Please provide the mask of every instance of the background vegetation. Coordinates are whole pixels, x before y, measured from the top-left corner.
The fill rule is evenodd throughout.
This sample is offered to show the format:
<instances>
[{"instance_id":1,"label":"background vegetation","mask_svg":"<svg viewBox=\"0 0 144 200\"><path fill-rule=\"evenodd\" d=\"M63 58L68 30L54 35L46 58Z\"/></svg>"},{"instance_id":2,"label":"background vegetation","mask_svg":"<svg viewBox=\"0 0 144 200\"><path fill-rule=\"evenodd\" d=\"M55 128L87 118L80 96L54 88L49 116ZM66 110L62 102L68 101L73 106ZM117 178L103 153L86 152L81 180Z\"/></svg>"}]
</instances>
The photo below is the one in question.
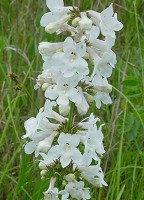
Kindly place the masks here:
<instances>
[{"instance_id":1,"label":"background vegetation","mask_svg":"<svg viewBox=\"0 0 144 200\"><path fill-rule=\"evenodd\" d=\"M23 148L23 142L20 137L24 134L23 122L31 116L35 116L38 108L42 107L44 100L40 92L33 89L37 75L41 72L42 60L38 52L37 45L42 41L58 41L63 38L47 35L39 23L41 17L47 10L44 0L1 0L0 3L0 111L0 200L39 200L43 196L42 192L46 190L48 186L48 181L42 181L39 174L38 163L33 161L33 157L25 154ZM95 110L96 115L100 117L105 124L103 131L105 135L105 148L107 152L102 161L105 174L105 178L109 186L98 189L91 188L92 196L92 200L144 200L144 109L144 11L144 0L138 0L78 0L72 1L65 0L65 5L79 5L83 11L91 8L100 11L113 2L115 10L118 14L118 18L124 25L123 31L118 32L116 46L113 48L117 55L117 66L111 79L111 83L114 87L113 91L111 95L113 100L112 106L103 106L101 110Z\"/></svg>"}]
</instances>

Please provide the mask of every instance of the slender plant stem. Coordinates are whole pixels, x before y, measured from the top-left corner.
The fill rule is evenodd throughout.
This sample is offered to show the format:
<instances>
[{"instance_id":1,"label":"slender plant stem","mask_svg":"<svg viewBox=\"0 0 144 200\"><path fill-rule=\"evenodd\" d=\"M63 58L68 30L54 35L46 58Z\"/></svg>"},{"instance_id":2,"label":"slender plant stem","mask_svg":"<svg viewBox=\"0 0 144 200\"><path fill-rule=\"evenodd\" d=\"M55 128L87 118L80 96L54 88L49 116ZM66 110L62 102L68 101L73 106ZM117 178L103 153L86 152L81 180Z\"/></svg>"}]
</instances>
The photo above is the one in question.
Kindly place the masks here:
<instances>
[{"instance_id":1,"label":"slender plant stem","mask_svg":"<svg viewBox=\"0 0 144 200\"><path fill-rule=\"evenodd\" d=\"M68 120L67 130L69 133L72 127L73 116L74 104L73 102L70 102L70 110L68 118Z\"/></svg>"}]
</instances>

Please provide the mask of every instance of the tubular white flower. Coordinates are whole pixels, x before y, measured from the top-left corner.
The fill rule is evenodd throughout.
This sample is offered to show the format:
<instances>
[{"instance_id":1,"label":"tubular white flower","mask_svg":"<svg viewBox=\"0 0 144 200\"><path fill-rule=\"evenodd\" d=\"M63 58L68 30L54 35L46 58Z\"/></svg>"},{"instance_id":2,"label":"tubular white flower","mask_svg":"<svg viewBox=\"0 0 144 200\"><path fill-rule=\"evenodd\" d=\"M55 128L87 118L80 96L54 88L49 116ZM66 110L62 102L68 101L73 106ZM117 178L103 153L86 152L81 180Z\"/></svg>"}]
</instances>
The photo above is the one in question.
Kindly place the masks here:
<instances>
[{"instance_id":1,"label":"tubular white flower","mask_svg":"<svg viewBox=\"0 0 144 200\"><path fill-rule=\"evenodd\" d=\"M107 186L108 186L107 184L104 180L104 175L100 166L100 161L97 165L85 166L79 166L78 168L81 172L81 176L93 185L93 186L98 187L102 187L102 185Z\"/></svg>"},{"instance_id":2,"label":"tubular white flower","mask_svg":"<svg viewBox=\"0 0 144 200\"><path fill-rule=\"evenodd\" d=\"M109 84L108 83L108 82L106 78L103 78L99 75L95 75L92 79L93 88L95 92L94 97L95 102L96 100L96 107L99 108L101 107L101 102L107 105L107 104L111 104L112 102L110 97L109 94L112 90L112 86Z\"/></svg>"},{"instance_id":3,"label":"tubular white flower","mask_svg":"<svg viewBox=\"0 0 144 200\"><path fill-rule=\"evenodd\" d=\"M55 64L52 68L51 66L51 71L55 74L59 73L59 71L61 71L64 77L68 78L73 76L77 73L79 75L79 79L88 74L89 72L88 64L83 58L86 52L86 46L85 42L80 42L76 44L71 37L67 37L63 44L63 50L64 52L55 53L52 59ZM67 66L68 62L70 64ZM56 68L55 66L56 64Z\"/></svg>"},{"instance_id":4,"label":"tubular white flower","mask_svg":"<svg viewBox=\"0 0 144 200\"><path fill-rule=\"evenodd\" d=\"M115 38L115 31L118 31L122 29L123 28L123 24L117 20L117 16L116 12L115 15L113 10L112 3L111 5L100 13L98 13L94 11L88 11L88 13L91 17L92 21L93 19L94 24L100 27L101 31L101 33L105 36L107 36L108 33L111 37Z\"/></svg>"},{"instance_id":5,"label":"tubular white flower","mask_svg":"<svg viewBox=\"0 0 144 200\"><path fill-rule=\"evenodd\" d=\"M79 114L83 116L84 115L86 114L89 108L89 106L86 100L82 90L80 87L77 87L78 90L82 97L82 102L79 104L76 103L76 106Z\"/></svg>"},{"instance_id":6,"label":"tubular white flower","mask_svg":"<svg viewBox=\"0 0 144 200\"><path fill-rule=\"evenodd\" d=\"M44 191L44 200L59 200L58 195L58 189L55 187L54 187L56 180L55 176L54 178L53 176L50 181L50 184L48 189L45 193Z\"/></svg>"},{"instance_id":7,"label":"tubular white flower","mask_svg":"<svg viewBox=\"0 0 144 200\"><path fill-rule=\"evenodd\" d=\"M45 27L49 25L50 24L56 23L55 22L60 20L61 22L66 16L67 18L67 14L70 13L70 9L73 10L73 8L71 7L64 7L64 5L63 0L47 0L46 3L47 3L47 7L49 8L51 12L49 12L43 15L40 22L41 26Z\"/></svg>"},{"instance_id":8,"label":"tubular white flower","mask_svg":"<svg viewBox=\"0 0 144 200\"><path fill-rule=\"evenodd\" d=\"M57 51L61 49L62 49L63 42L62 44L62 42L58 43L52 43L46 42L43 42L39 43L38 49L40 54L45 57L47 56L51 56Z\"/></svg>"},{"instance_id":9,"label":"tubular white flower","mask_svg":"<svg viewBox=\"0 0 144 200\"><path fill-rule=\"evenodd\" d=\"M62 168L64 168L69 165L71 161L72 161L77 164L82 157L82 156L79 150L76 148L79 144L80 140L78 135L74 135L61 133L58 139L58 145L56 145L51 148L48 153L48 157L52 158L54 157L56 159L60 158L60 162L62 166Z\"/></svg>"},{"instance_id":10,"label":"tubular white flower","mask_svg":"<svg viewBox=\"0 0 144 200\"><path fill-rule=\"evenodd\" d=\"M49 86L45 93L45 97L48 98L50 98L52 100L56 100L57 104L60 105L64 105L64 106L69 104L69 101L71 101L75 103L81 103L82 99L82 98L78 90L75 88L78 83L77 77L76 75L70 78L59 77L57 81L57 85Z\"/></svg>"},{"instance_id":11,"label":"tubular white flower","mask_svg":"<svg viewBox=\"0 0 144 200\"><path fill-rule=\"evenodd\" d=\"M65 23L69 21L71 17L71 15L67 15L62 18L54 22L49 23L45 28L45 31L51 34L59 30L64 24Z\"/></svg>"},{"instance_id":12,"label":"tubular white flower","mask_svg":"<svg viewBox=\"0 0 144 200\"><path fill-rule=\"evenodd\" d=\"M58 133L57 132L53 132L51 135L38 143L38 151L40 152L47 153L50 148L51 148L53 141L55 137Z\"/></svg>"},{"instance_id":13,"label":"tubular white flower","mask_svg":"<svg viewBox=\"0 0 144 200\"><path fill-rule=\"evenodd\" d=\"M45 103L44 108L43 116L47 117L48 118L52 118L60 122L61 123L66 121L66 119L62 116L56 112L52 109L55 105L56 107L56 103L53 101L51 101L47 99Z\"/></svg>"},{"instance_id":14,"label":"tubular white flower","mask_svg":"<svg viewBox=\"0 0 144 200\"><path fill-rule=\"evenodd\" d=\"M89 188L84 188L84 182L81 181L79 182L75 180L76 181L70 182L65 186L65 189L60 192L60 194L64 194L64 195L68 194L73 198L78 199L76 200L84 199L82 200L90 199L90 197Z\"/></svg>"}]
</instances>

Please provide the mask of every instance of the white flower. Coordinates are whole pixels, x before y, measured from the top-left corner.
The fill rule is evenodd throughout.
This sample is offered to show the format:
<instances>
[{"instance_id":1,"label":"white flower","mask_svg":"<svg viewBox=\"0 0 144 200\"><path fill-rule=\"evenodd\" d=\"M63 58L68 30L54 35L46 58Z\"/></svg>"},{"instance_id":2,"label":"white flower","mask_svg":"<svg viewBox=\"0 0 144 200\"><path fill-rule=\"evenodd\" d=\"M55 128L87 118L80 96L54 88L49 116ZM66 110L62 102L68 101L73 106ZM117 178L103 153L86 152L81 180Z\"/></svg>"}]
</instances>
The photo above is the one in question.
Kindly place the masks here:
<instances>
[{"instance_id":1,"label":"white flower","mask_svg":"<svg viewBox=\"0 0 144 200\"><path fill-rule=\"evenodd\" d=\"M69 104L69 100L75 103L81 103L82 99L82 98L79 92L75 87L77 86L78 82L77 77L76 75L70 78L65 78L61 76L57 78L57 84L55 85L49 86L45 93L45 97L50 99L52 100L56 100L57 104L60 105L67 105Z\"/></svg>"},{"instance_id":2,"label":"white flower","mask_svg":"<svg viewBox=\"0 0 144 200\"><path fill-rule=\"evenodd\" d=\"M67 14L70 13L70 9L72 9L72 7L64 7L64 5L63 0L48 0L46 1L47 3L47 7L49 8L51 12L49 12L43 15L40 22L41 26L45 27L45 30L50 33L54 33L54 32L59 30L64 24L65 23L69 20L71 16Z\"/></svg>"},{"instance_id":3,"label":"white flower","mask_svg":"<svg viewBox=\"0 0 144 200\"><path fill-rule=\"evenodd\" d=\"M28 154L30 154L34 152L35 150L35 156L39 156L39 152L44 152L46 153L51 146L54 138L57 134L57 130L59 129L60 125L61 124L55 124L50 122L44 115L44 110L42 107L39 111L38 116L37 114L36 118L33 117L27 120L24 125L26 130L26 134L22 137L23 139L28 138L33 140L25 144L25 152ZM61 121L62 120L65 119L61 116L60 116L57 114ZM54 114L51 112L53 115L54 117L55 112L53 110ZM51 116L52 116L52 115L48 115Z\"/></svg>"},{"instance_id":4,"label":"white flower","mask_svg":"<svg viewBox=\"0 0 144 200\"><path fill-rule=\"evenodd\" d=\"M106 53L105 52L102 58L99 62L97 66L95 66L95 72L99 74L104 77L110 77L112 73L112 68L115 68L116 61L116 57L115 53L111 51L112 52Z\"/></svg>"},{"instance_id":5,"label":"white flower","mask_svg":"<svg viewBox=\"0 0 144 200\"><path fill-rule=\"evenodd\" d=\"M79 144L80 140L78 135L73 135L69 134L61 133L58 139L58 145L53 146L49 151L47 156L53 159L54 158L60 158L60 161L63 168L64 168L69 165L72 160L73 162L76 163L82 158L82 156L79 150L76 148Z\"/></svg>"},{"instance_id":6,"label":"white flower","mask_svg":"<svg viewBox=\"0 0 144 200\"><path fill-rule=\"evenodd\" d=\"M63 0L46 0L46 4L48 8L52 11L57 11L62 9L63 11L64 7L64 3Z\"/></svg>"},{"instance_id":7,"label":"white flower","mask_svg":"<svg viewBox=\"0 0 144 200\"><path fill-rule=\"evenodd\" d=\"M62 18L54 22L50 23L45 27L45 31L51 34L59 30L60 28L61 30L61 28L64 24L65 23L69 21L71 17L71 15L67 15Z\"/></svg>"},{"instance_id":8,"label":"white flower","mask_svg":"<svg viewBox=\"0 0 144 200\"><path fill-rule=\"evenodd\" d=\"M83 158L79 163L79 165L90 165L93 159L97 161L101 159L100 158L105 152L103 145L103 138L104 140L103 134L101 130L102 125L98 128L97 129L96 122L100 120L98 118L94 118L94 116L95 115L91 114L88 122L82 122L78 124L82 126L83 131L80 130L76 133L81 136L81 141L84 145L85 147L84 151Z\"/></svg>"},{"instance_id":9,"label":"white flower","mask_svg":"<svg viewBox=\"0 0 144 200\"><path fill-rule=\"evenodd\" d=\"M100 27L101 31L101 32L105 37L108 34L109 35L114 38L115 38L115 31L118 31L122 29L123 28L123 24L117 20L117 15L118 14L114 13L112 3L111 5L100 13L98 13L94 11L88 11L89 15L93 18L92 19L95 24L96 25Z\"/></svg>"},{"instance_id":10,"label":"white flower","mask_svg":"<svg viewBox=\"0 0 144 200\"><path fill-rule=\"evenodd\" d=\"M89 188L84 188L84 182L81 181L79 182L75 180L76 181L70 182L64 187L66 188L59 193L62 194L69 194L71 197L76 199L79 200L84 199L82 200L90 199L90 197Z\"/></svg>"},{"instance_id":11,"label":"white flower","mask_svg":"<svg viewBox=\"0 0 144 200\"><path fill-rule=\"evenodd\" d=\"M105 153L105 151L103 145L103 138L104 140L103 134L101 130L101 128L102 126L99 127L99 129L97 129L96 125L94 126L89 127L86 137L86 141L85 146L86 144L86 148L88 151L92 151L94 152L99 154L97 155L101 155Z\"/></svg>"},{"instance_id":12,"label":"white flower","mask_svg":"<svg viewBox=\"0 0 144 200\"><path fill-rule=\"evenodd\" d=\"M51 101L47 99L45 103L44 108L43 116L44 116L48 118L52 118L60 122L61 123L66 121L66 119L62 116L53 110L53 107L57 105L56 104L54 101Z\"/></svg>"},{"instance_id":13,"label":"white flower","mask_svg":"<svg viewBox=\"0 0 144 200\"><path fill-rule=\"evenodd\" d=\"M82 102L79 104L76 103L76 106L79 114L83 116L84 115L86 114L89 108L89 106L86 100L82 90L81 87L77 87L78 90L82 97Z\"/></svg>"},{"instance_id":14,"label":"white flower","mask_svg":"<svg viewBox=\"0 0 144 200\"><path fill-rule=\"evenodd\" d=\"M51 147L54 139L57 134L56 132L53 132L51 135L38 143L38 151L40 152L47 153L48 151Z\"/></svg>"},{"instance_id":15,"label":"white flower","mask_svg":"<svg viewBox=\"0 0 144 200\"><path fill-rule=\"evenodd\" d=\"M101 58L100 55L96 52L94 48L88 47L87 50L91 58L91 62L92 61L94 65L94 69L92 75L93 77L96 73L97 74L101 76L106 77L106 78L111 76L112 72L112 68L115 68L116 60L116 56L114 52L113 51L105 52L101 55L103 56Z\"/></svg>"},{"instance_id":16,"label":"white flower","mask_svg":"<svg viewBox=\"0 0 144 200\"><path fill-rule=\"evenodd\" d=\"M100 31L99 27L95 26L92 26L91 29L86 31L86 35L88 38L89 42L95 41L98 37L100 33Z\"/></svg>"},{"instance_id":17,"label":"white flower","mask_svg":"<svg viewBox=\"0 0 144 200\"><path fill-rule=\"evenodd\" d=\"M103 11L102 11L100 15L101 17L101 21L100 26L102 34L105 36L107 35L107 33L113 37L115 37L114 31L118 31L122 29L123 28L123 24L117 20L117 15L118 14L114 13L112 3L110 6Z\"/></svg>"},{"instance_id":18,"label":"white flower","mask_svg":"<svg viewBox=\"0 0 144 200\"><path fill-rule=\"evenodd\" d=\"M81 172L81 176L85 179L90 183L96 187L102 187L102 185L107 186L108 186L107 184L104 180L104 175L100 166L100 162L99 161L97 165L85 166L79 166L78 168Z\"/></svg>"},{"instance_id":19,"label":"white flower","mask_svg":"<svg viewBox=\"0 0 144 200\"><path fill-rule=\"evenodd\" d=\"M27 137L32 138L36 140L37 139L42 139L42 141L45 137L50 135L52 130L57 130L59 128L59 124L56 124L50 123L48 119L44 117L43 116L43 109L42 107L39 111L39 112L36 117L36 118L33 117L27 120L24 124L25 130L26 128L26 133L22 138L22 139L27 138Z\"/></svg>"},{"instance_id":20,"label":"white flower","mask_svg":"<svg viewBox=\"0 0 144 200\"><path fill-rule=\"evenodd\" d=\"M95 75L92 80L92 84L97 86L95 88L96 94L94 95L94 99L96 102L96 107L99 108L101 107L101 102L107 105L112 103L112 101L109 95L109 92L111 92L112 88L108 83L108 82L106 78L102 78L101 76Z\"/></svg>"},{"instance_id":21,"label":"white flower","mask_svg":"<svg viewBox=\"0 0 144 200\"><path fill-rule=\"evenodd\" d=\"M58 195L58 188L54 187L55 181L56 183L56 178L54 177L52 177L50 181L50 184L48 189L45 193L44 191L44 200L59 200Z\"/></svg>"},{"instance_id":22,"label":"white flower","mask_svg":"<svg viewBox=\"0 0 144 200\"><path fill-rule=\"evenodd\" d=\"M83 76L88 74L89 72L88 64L83 58L86 52L86 46L85 42L80 42L76 44L71 37L67 37L63 44L63 51L65 52L62 52L54 54L53 59L56 63L58 63L60 70L62 73L64 77L71 77L76 73L80 75L80 77L84 77ZM53 69L52 70L53 72Z\"/></svg>"},{"instance_id":23,"label":"white flower","mask_svg":"<svg viewBox=\"0 0 144 200\"><path fill-rule=\"evenodd\" d=\"M38 49L40 54L42 55L43 60L45 60L45 58L50 57L59 50L63 48L62 47L63 43L62 42L58 43L43 42L39 43Z\"/></svg>"},{"instance_id":24,"label":"white flower","mask_svg":"<svg viewBox=\"0 0 144 200\"><path fill-rule=\"evenodd\" d=\"M99 118L95 118L93 113L91 113L90 116L85 119L81 122L78 123L79 126L82 126L83 129L87 129L92 126L96 126L94 125L99 121L101 120ZM88 121L85 120L89 119L88 120Z\"/></svg>"}]
</instances>

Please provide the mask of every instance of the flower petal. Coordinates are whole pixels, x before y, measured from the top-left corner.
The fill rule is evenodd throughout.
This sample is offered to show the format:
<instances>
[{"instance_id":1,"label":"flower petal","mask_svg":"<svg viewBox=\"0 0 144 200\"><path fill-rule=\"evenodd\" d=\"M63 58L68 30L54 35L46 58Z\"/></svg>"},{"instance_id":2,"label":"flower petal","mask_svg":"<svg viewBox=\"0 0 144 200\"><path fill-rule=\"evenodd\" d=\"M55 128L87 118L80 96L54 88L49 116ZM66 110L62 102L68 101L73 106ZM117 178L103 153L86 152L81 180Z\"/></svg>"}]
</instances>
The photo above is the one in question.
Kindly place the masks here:
<instances>
[{"instance_id":1,"label":"flower petal","mask_svg":"<svg viewBox=\"0 0 144 200\"><path fill-rule=\"evenodd\" d=\"M46 0L46 4L48 8L52 11L53 11L61 7L64 7L64 3L63 0Z\"/></svg>"},{"instance_id":2,"label":"flower petal","mask_svg":"<svg viewBox=\"0 0 144 200\"><path fill-rule=\"evenodd\" d=\"M38 143L38 141L33 141L26 143L25 148L25 152L26 154L30 154L34 152L36 150Z\"/></svg>"}]
</instances>

